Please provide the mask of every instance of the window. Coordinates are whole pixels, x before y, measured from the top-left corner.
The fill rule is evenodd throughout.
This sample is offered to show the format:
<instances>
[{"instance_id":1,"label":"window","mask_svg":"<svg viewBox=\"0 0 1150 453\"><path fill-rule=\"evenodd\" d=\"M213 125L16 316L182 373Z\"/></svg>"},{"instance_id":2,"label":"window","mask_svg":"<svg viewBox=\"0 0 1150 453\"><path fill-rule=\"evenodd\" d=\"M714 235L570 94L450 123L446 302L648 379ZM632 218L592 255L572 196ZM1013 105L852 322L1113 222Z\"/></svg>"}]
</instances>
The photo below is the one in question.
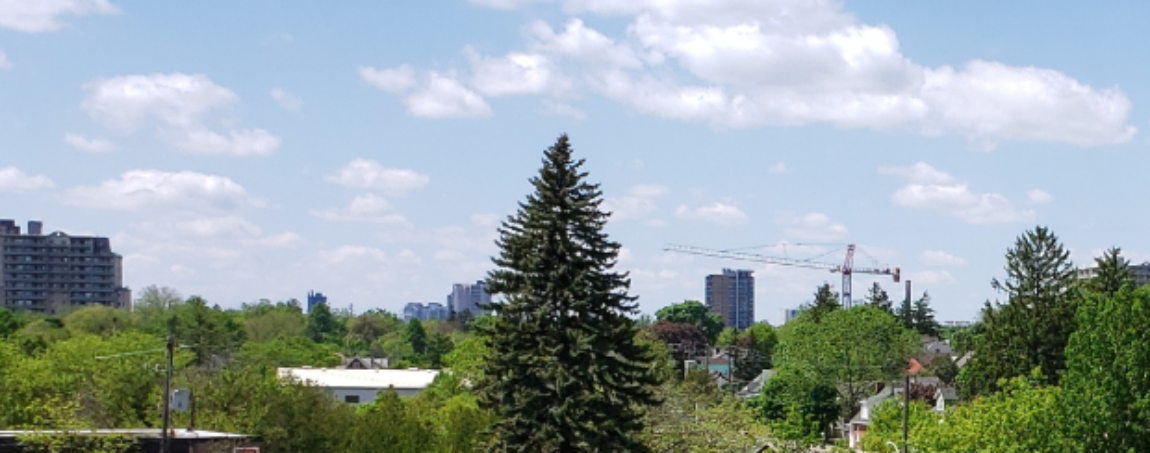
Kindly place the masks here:
<instances>
[{"instance_id":1,"label":"window","mask_svg":"<svg viewBox=\"0 0 1150 453\"><path fill-rule=\"evenodd\" d=\"M356 404L360 403L360 399L359 395L345 395L344 400L345 403L349 403Z\"/></svg>"}]
</instances>

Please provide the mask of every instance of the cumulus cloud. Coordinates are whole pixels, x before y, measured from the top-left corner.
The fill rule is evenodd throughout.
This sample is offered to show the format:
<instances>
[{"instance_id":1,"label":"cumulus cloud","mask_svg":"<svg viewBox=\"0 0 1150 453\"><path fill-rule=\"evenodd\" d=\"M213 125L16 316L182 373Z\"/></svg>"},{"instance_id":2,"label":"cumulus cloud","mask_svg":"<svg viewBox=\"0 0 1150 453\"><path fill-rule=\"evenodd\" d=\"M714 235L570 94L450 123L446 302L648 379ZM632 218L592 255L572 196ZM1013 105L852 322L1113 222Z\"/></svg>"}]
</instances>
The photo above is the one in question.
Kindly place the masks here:
<instances>
[{"instance_id":1,"label":"cumulus cloud","mask_svg":"<svg viewBox=\"0 0 1150 453\"><path fill-rule=\"evenodd\" d=\"M827 124L842 128L909 129L926 135L951 134L962 136L986 150L1003 141L1044 141L1089 146L1128 142L1138 131L1128 123L1133 104L1117 87L1092 87L1054 69L1015 66L977 59L959 65L925 66L902 55L898 34L888 26L867 24L843 9L843 2L794 0L640 1L564 0L559 2L568 13L620 16L629 21L625 32L615 37L591 28L579 19L571 19L558 32L545 22L536 21L526 26L524 48L496 58L476 57L471 60L501 62L503 78L495 79L507 94L543 93L542 83L528 83L523 74L535 74L531 81L541 82L544 74L565 74L566 91L596 93L649 115L725 128ZM482 5L508 9L532 2L520 0L473 0ZM512 55L540 63L533 66L509 63ZM476 77L487 67L473 66Z\"/></svg>"},{"instance_id":2,"label":"cumulus cloud","mask_svg":"<svg viewBox=\"0 0 1150 453\"><path fill-rule=\"evenodd\" d=\"M1048 193L1040 189L1034 189L1027 192L1027 198L1030 203L1035 204L1042 204L1050 202L1054 198Z\"/></svg>"},{"instance_id":3,"label":"cumulus cloud","mask_svg":"<svg viewBox=\"0 0 1150 453\"><path fill-rule=\"evenodd\" d=\"M606 197L603 204L604 210L612 213L612 220L640 219L646 218L658 211L657 200L670 193L670 189L660 185L633 185L626 195L619 197Z\"/></svg>"},{"instance_id":4,"label":"cumulus cloud","mask_svg":"<svg viewBox=\"0 0 1150 453\"><path fill-rule=\"evenodd\" d=\"M793 212L782 212L776 214L775 223L782 229L787 237L803 240L826 241L840 240L846 237L850 231L842 224L832 222L827 215L816 212L801 214Z\"/></svg>"},{"instance_id":5,"label":"cumulus cloud","mask_svg":"<svg viewBox=\"0 0 1150 453\"><path fill-rule=\"evenodd\" d=\"M423 189L429 182L429 177L409 169L388 168L373 160L359 158L353 160L337 172L328 176L326 179L331 182L347 188L371 190L378 190L392 196L399 196Z\"/></svg>"},{"instance_id":6,"label":"cumulus cloud","mask_svg":"<svg viewBox=\"0 0 1150 453\"><path fill-rule=\"evenodd\" d=\"M90 153L107 153L115 150L116 146L112 142L101 139L89 138L73 133L65 133L64 140L66 143L79 150Z\"/></svg>"},{"instance_id":7,"label":"cumulus cloud","mask_svg":"<svg viewBox=\"0 0 1150 453\"><path fill-rule=\"evenodd\" d=\"M570 85L547 56L541 54L525 53L512 53L496 58L482 56L469 49L468 53L471 60L473 73L470 83L478 92L486 96L498 96L553 93L561 92Z\"/></svg>"},{"instance_id":8,"label":"cumulus cloud","mask_svg":"<svg viewBox=\"0 0 1150 453\"><path fill-rule=\"evenodd\" d=\"M147 170L132 170L121 174L119 178L108 180L96 186L83 186L68 190L64 199L67 204L81 207L130 211L164 209L182 212L195 211L233 211L244 207L261 206L262 202L254 198L239 184L227 177L187 171L172 172L151 169Z\"/></svg>"},{"instance_id":9,"label":"cumulus cloud","mask_svg":"<svg viewBox=\"0 0 1150 453\"><path fill-rule=\"evenodd\" d=\"M949 271L931 270L925 270L912 273L909 277L910 280L918 284L924 284L928 285L933 284L950 284L955 283L956 280Z\"/></svg>"},{"instance_id":10,"label":"cumulus cloud","mask_svg":"<svg viewBox=\"0 0 1150 453\"><path fill-rule=\"evenodd\" d=\"M13 166L9 166L0 168L0 192L6 192L21 193L50 188L55 186L52 180L43 175L32 176L27 174Z\"/></svg>"},{"instance_id":11,"label":"cumulus cloud","mask_svg":"<svg viewBox=\"0 0 1150 453\"><path fill-rule=\"evenodd\" d=\"M742 224L749 220L749 216L737 206L728 202L717 201L712 203L691 207L687 205L680 205L675 212L676 216L686 219L706 221L717 225L726 226Z\"/></svg>"},{"instance_id":12,"label":"cumulus cloud","mask_svg":"<svg viewBox=\"0 0 1150 453\"><path fill-rule=\"evenodd\" d=\"M311 210L312 215L330 221L355 222L363 222L387 225L398 225L409 226L410 224L406 218L397 212L391 203L384 198L373 194L364 194L354 198L347 207L322 210Z\"/></svg>"},{"instance_id":13,"label":"cumulus cloud","mask_svg":"<svg viewBox=\"0 0 1150 453\"><path fill-rule=\"evenodd\" d=\"M64 24L58 16L69 14L79 16L91 14L115 14L119 12L118 8L107 0L0 0L0 27L12 29L19 31L33 33L54 31L60 29Z\"/></svg>"},{"instance_id":14,"label":"cumulus cloud","mask_svg":"<svg viewBox=\"0 0 1150 453\"><path fill-rule=\"evenodd\" d=\"M892 199L897 205L908 208L927 210L955 217L972 224L989 224L1027 222L1032 220L1037 216L1033 210L1019 207L1001 194L989 192L980 193L971 190L968 184L923 162L919 162L909 167L881 167L879 173L899 176L907 181L907 185L899 189L892 195Z\"/></svg>"},{"instance_id":15,"label":"cumulus cloud","mask_svg":"<svg viewBox=\"0 0 1150 453\"><path fill-rule=\"evenodd\" d=\"M158 132L176 146L190 152L205 154L222 154L238 156L264 156L272 153L280 146L280 139L264 129L231 129L223 133L211 130L206 123L217 112L237 103L239 99L232 91L215 84L207 77L201 74L172 73L168 74L129 75L91 81L83 86L87 94L81 105L94 119L120 132L132 134L150 120L156 121Z\"/></svg>"},{"instance_id":16,"label":"cumulus cloud","mask_svg":"<svg viewBox=\"0 0 1150 453\"><path fill-rule=\"evenodd\" d=\"M276 87L271 90L270 95L275 102L282 108L289 111L299 111L302 107L302 99L298 96L282 89L283 88Z\"/></svg>"},{"instance_id":17,"label":"cumulus cloud","mask_svg":"<svg viewBox=\"0 0 1150 453\"><path fill-rule=\"evenodd\" d=\"M966 260L960 257L955 256L939 250L930 250L923 252L921 257L921 261L928 266L959 266L965 264Z\"/></svg>"},{"instance_id":18,"label":"cumulus cloud","mask_svg":"<svg viewBox=\"0 0 1150 453\"><path fill-rule=\"evenodd\" d=\"M414 71L409 65L401 65L401 67L380 69L369 67L360 67L359 72L362 78L370 84L386 92L395 93L400 93L408 90L416 86L416 81Z\"/></svg>"}]
</instances>

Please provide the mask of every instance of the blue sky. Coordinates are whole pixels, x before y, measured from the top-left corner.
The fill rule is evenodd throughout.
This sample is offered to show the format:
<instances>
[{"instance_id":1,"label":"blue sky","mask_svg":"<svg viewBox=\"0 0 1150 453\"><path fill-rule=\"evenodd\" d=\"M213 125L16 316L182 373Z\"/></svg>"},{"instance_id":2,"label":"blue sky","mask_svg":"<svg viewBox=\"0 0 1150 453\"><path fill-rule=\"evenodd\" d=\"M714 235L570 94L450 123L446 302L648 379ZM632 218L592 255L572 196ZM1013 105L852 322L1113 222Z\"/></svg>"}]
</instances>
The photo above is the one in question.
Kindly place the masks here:
<instances>
[{"instance_id":1,"label":"blue sky","mask_svg":"<svg viewBox=\"0 0 1150 453\"><path fill-rule=\"evenodd\" d=\"M984 300L996 297L988 282L1003 275L1004 253L1016 236L1038 224L1052 227L1082 265L1109 246L1121 246L1132 261L1150 260L1145 234L1150 218L1137 202L1148 161L1150 61L1139 56L1150 31L1135 21L1148 15L1144 3L1118 1L1106 8L1047 2L851 2L778 0L563 0L493 0L410 2L162 2L119 0L0 1L0 218L43 220L49 230L110 236L125 260L125 282L131 288L163 284L228 307L259 299L302 298L311 288L328 294L334 305L398 310L408 301L442 301L452 285L485 277L497 224L528 193L543 149L567 132L616 214L608 231L625 246L621 259L645 313L684 299L702 299L704 275L743 263L665 254L662 245L676 243L723 249L789 242L754 252L839 262L838 246L794 243L859 244L856 265L900 266L919 292L928 290L941 320L972 319ZM823 280L838 285L838 275L757 264L757 318L779 322L779 310L804 303ZM875 280L900 299L903 290L887 279L856 275L856 298Z\"/></svg>"}]
</instances>

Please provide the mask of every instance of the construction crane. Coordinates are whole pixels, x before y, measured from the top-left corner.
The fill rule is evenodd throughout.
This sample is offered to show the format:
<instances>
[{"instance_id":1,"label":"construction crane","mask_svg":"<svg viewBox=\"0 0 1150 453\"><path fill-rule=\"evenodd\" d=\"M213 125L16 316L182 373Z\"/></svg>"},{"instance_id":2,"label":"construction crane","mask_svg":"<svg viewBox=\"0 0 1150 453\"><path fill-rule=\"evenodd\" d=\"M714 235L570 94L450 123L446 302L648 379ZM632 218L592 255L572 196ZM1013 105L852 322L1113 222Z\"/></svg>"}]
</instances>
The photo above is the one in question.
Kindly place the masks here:
<instances>
[{"instance_id":1,"label":"construction crane","mask_svg":"<svg viewBox=\"0 0 1150 453\"><path fill-rule=\"evenodd\" d=\"M833 273L842 273L841 299L844 307L848 308L852 306L851 288L852 274L856 273L880 275L890 275L896 283L900 281L900 270L897 266L893 268L867 267L854 267L855 244L848 244L843 264L836 264L781 257L773 257L735 251L718 250L674 244L669 244L664 247L665 251L688 254L746 261L765 263L786 266L826 270Z\"/></svg>"}]
</instances>

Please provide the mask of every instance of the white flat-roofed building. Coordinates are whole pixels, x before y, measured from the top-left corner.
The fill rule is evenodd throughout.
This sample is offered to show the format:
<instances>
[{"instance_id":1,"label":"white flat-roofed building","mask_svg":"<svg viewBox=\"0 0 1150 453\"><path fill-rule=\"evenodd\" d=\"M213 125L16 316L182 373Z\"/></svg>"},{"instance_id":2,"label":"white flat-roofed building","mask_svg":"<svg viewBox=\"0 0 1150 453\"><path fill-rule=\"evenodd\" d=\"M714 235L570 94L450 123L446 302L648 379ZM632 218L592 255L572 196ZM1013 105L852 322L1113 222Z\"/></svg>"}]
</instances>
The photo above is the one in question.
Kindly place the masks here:
<instances>
[{"instance_id":1,"label":"white flat-roofed building","mask_svg":"<svg viewBox=\"0 0 1150 453\"><path fill-rule=\"evenodd\" d=\"M439 374L439 370L402 369L340 369L304 367L300 368L278 368L277 373L281 379L290 379L326 389L339 401L356 404L373 402L379 393L393 388L399 396L414 396L428 387Z\"/></svg>"}]
</instances>

